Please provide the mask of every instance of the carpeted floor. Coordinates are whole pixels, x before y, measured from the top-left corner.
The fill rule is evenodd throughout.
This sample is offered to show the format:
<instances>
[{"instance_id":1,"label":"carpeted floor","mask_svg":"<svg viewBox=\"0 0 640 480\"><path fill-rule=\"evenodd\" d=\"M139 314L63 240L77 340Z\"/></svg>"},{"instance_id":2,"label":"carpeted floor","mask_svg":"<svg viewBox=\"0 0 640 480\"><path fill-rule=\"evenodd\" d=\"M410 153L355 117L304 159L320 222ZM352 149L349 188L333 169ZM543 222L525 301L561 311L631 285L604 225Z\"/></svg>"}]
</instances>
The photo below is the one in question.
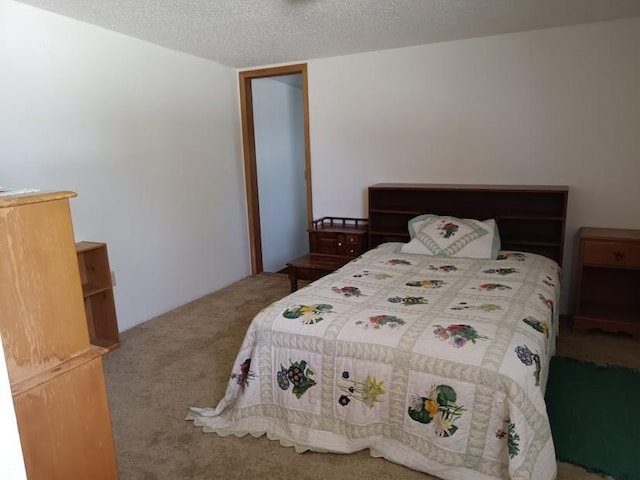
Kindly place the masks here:
<instances>
[{"instance_id":1,"label":"carpeted floor","mask_svg":"<svg viewBox=\"0 0 640 480\"><path fill-rule=\"evenodd\" d=\"M370 458L368 450L350 455L322 454L308 452L301 455L263 437L222 438L214 434L205 434L184 419L189 406L214 406L223 395L235 356L251 319L261 308L289 293L289 282L285 275L261 275L245 279L127 331L121 334L121 347L103 358L121 480L244 479L310 480L315 479L413 479L428 480L434 478L381 459ZM640 368L636 343L624 337L593 334L582 336L563 331L558 343L559 354L589 360ZM558 480L593 480L603 478L567 463L560 463Z\"/></svg>"}]
</instances>

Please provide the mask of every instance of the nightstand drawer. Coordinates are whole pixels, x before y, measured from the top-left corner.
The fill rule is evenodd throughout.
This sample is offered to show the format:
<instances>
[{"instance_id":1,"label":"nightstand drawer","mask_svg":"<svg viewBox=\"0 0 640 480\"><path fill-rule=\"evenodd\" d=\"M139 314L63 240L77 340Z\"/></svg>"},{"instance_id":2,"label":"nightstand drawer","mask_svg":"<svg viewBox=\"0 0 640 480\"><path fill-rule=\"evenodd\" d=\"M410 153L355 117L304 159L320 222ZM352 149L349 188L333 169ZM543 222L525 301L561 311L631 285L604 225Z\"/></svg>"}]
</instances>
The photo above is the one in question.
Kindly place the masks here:
<instances>
[{"instance_id":1,"label":"nightstand drawer","mask_svg":"<svg viewBox=\"0 0 640 480\"><path fill-rule=\"evenodd\" d=\"M310 233L311 252L327 254L338 254L338 249L341 245L339 234L323 232L324 233L315 232Z\"/></svg>"},{"instance_id":2,"label":"nightstand drawer","mask_svg":"<svg viewBox=\"0 0 640 480\"><path fill-rule=\"evenodd\" d=\"M582 261L584 264L608 266L615 267L615 266L626 267L640 267L640 243L634 242L608 241L590 240L584 240L583 244Z\"/></svg>"},{"instance_id":3,"label":"nightstand drawer","mask_svg":"<svg viewBox=\"0 0 640 480\"><path fill-rule=\"evenodd\" d=\"M342 247L342 254L355 257L360 255L363 251L362 246L358 244L347 244Z\"/></svg>"},{"instance_id":4,"label":"nightstand drawer","mask_svg":"<svg viewBox=\"0 0 640 480\"><path fill-rule=\"evenodd\" d=\"M363 242L360 235L350 235L322 232L313 232L310 236L311 253L315 253L333 255L359 256L363 251Z\"/></svg>"}]
</instances>

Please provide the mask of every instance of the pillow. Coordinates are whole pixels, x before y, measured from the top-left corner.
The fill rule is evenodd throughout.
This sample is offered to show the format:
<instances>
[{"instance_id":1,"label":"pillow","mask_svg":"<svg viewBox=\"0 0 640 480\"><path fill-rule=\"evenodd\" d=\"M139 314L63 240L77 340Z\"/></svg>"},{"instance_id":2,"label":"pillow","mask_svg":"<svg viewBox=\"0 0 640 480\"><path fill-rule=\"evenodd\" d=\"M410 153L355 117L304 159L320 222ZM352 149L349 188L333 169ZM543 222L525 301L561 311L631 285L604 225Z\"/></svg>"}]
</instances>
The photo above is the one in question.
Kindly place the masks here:
<instances>
[{"instance_id":1,"label":"pillow","mask_svg":"<svg viewBox=\"0 0 640 480\"><path fill-rule=\"evenodd\" d=\"M409 233L412 240L400 247L400 252L407 253L433 255L443 257L464 257L473 258L496 259L500 249L500 240L495 219L483 221L472 219L462 219L455 217L426 214L410 219L409 224Z\"/></svg>"}]
</instances>

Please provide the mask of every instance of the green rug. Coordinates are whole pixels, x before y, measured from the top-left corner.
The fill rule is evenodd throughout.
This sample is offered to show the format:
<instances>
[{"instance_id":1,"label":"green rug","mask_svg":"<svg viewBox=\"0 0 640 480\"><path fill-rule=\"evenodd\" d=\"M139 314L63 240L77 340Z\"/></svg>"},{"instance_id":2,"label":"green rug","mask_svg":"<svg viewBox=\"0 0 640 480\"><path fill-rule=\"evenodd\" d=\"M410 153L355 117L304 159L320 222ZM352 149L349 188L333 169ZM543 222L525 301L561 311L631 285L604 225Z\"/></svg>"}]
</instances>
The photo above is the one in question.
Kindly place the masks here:
<instances>
[{"instance_id":1,"label":"green rug","mask_svg":"<svg viewBox=\"0 0 640 480\"><path fill-rule=\"evenodd\" d=\"M640 372L620 367L605 367L564 357L552 357L546 396L547 407L555 446L557 459L581 466L589 470L609 474L617 480L640 480Z\"/></svg>"}]
</instances>

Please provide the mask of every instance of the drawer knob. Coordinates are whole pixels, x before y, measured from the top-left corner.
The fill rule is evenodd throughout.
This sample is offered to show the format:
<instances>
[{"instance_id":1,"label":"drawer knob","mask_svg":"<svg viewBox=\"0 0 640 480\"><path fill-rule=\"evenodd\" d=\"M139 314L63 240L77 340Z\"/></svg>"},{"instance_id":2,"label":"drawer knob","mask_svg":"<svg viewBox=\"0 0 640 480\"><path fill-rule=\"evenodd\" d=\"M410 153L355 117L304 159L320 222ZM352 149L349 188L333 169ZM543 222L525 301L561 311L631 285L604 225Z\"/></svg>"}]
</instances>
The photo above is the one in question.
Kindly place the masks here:
<instances>
[{"instance_id":1,"label":"drawer knob","mask_svg":"<svg viewBox=\"0 0 640 480\"><path fill-rule=\"evenodd\" d=\"M619 261L624 259L624 252L620 250L616 250L618 251L614 251L613 253L615 260Z\"/></svg>"},{"instance_id":2,"label":"drawer knob","mask_svg":"<svg viewBox=\"0 0 640 480\"><path fill-rule=\"evenodd\" d=\"M341 247L342 245L341 241L340 243L339 241L337 244L338 247Z\"/></svg>"}]
</instances>

